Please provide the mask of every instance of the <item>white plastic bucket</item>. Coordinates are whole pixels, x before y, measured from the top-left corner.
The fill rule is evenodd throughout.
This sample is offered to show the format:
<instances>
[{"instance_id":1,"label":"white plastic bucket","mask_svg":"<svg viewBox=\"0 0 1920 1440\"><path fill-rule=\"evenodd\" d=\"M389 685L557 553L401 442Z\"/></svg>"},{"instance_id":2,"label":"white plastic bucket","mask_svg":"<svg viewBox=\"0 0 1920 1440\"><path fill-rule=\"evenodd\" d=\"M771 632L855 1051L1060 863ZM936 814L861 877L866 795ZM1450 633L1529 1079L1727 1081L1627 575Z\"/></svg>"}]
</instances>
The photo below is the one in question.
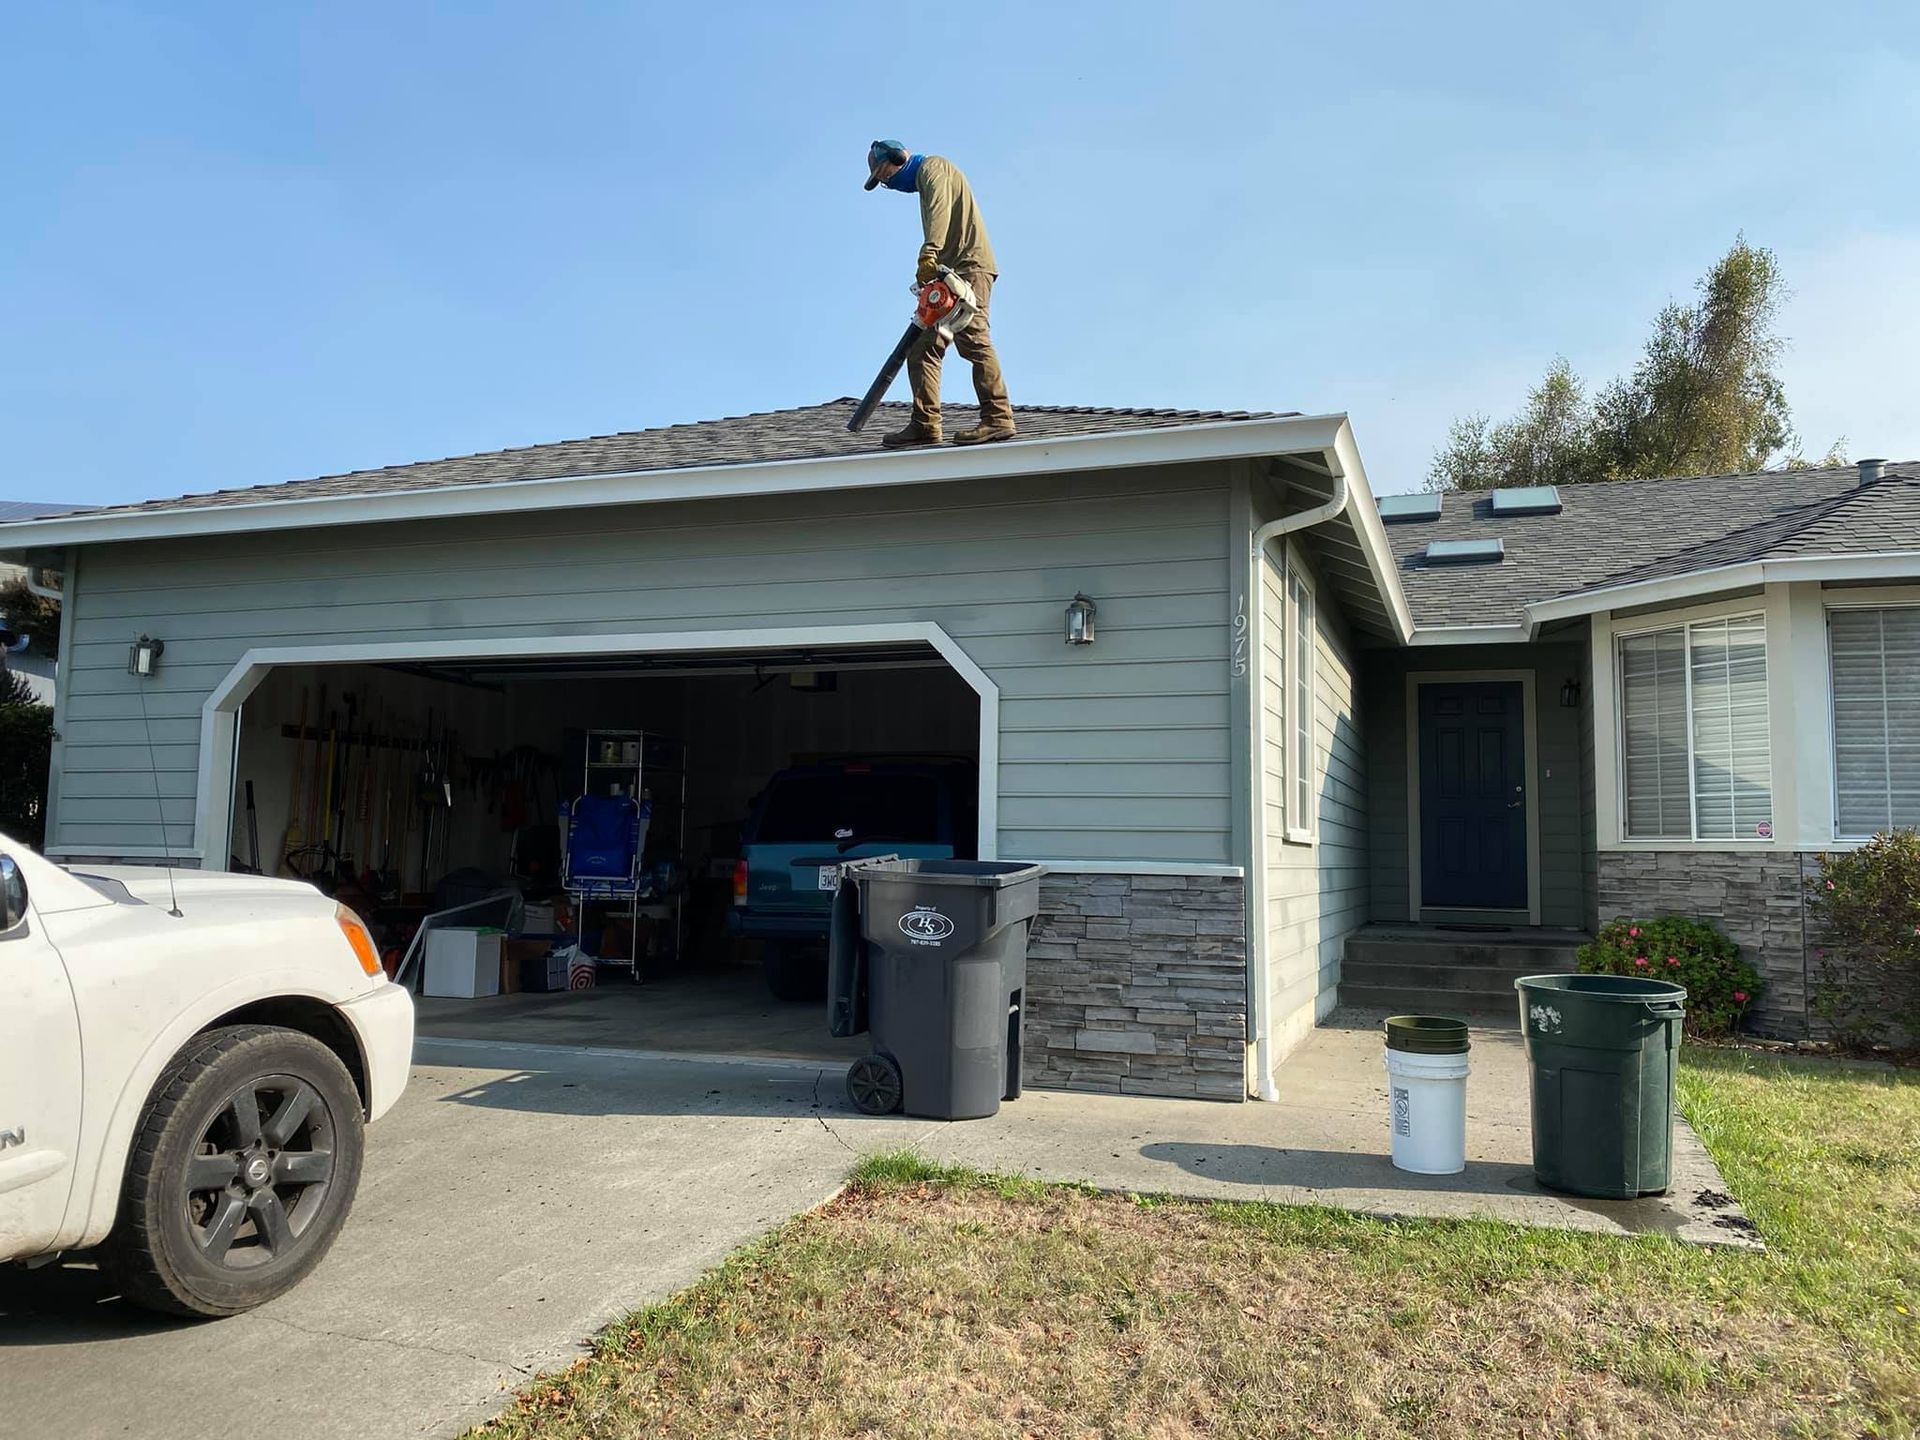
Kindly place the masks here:
<instances>
[{"instance_id":1,"label":"white plastic bucket","mask_svg":"<svg viewBox=\"0 0 1920 1440\"><path fill-rule=\"evenodd\" d=\"M1413 1173L1442 1175L1459 1173L1465 1169L1466 1116L1466 1085L1470 1067L1468 1054L1426 1054L1387 1048L1384 1053L1389 1085L1389 1110L1392 1164L1397 1168Z\"/></svg>"}]
</instances>

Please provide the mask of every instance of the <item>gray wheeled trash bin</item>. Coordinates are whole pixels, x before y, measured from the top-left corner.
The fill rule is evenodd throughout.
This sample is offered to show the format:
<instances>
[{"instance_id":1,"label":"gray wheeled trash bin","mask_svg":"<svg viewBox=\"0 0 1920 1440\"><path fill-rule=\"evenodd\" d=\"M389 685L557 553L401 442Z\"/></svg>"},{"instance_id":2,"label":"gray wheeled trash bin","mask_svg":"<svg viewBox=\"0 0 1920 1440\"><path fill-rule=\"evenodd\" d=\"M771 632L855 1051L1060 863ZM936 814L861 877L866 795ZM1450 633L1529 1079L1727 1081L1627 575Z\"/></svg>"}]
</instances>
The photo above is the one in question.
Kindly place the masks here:
<instances>
[{"instance_id":1,"label":"gray wheeled trash bin","mask_svg":"<svg viewBox=\"0 0 1920 1440\"><path fill-rule=\"evenodd\" d=\"M986 1117L1021 1092L1020 1051L1027 944L1044 867L1012 862L882 858L847 863L835 899L829 953L829 1020L834 1036L871 1034L872 1053L854 1062L846 1076L849 1099L867 1114L904 1113L925 1118L960 1119Z\"/></svg>"}]
</instances>

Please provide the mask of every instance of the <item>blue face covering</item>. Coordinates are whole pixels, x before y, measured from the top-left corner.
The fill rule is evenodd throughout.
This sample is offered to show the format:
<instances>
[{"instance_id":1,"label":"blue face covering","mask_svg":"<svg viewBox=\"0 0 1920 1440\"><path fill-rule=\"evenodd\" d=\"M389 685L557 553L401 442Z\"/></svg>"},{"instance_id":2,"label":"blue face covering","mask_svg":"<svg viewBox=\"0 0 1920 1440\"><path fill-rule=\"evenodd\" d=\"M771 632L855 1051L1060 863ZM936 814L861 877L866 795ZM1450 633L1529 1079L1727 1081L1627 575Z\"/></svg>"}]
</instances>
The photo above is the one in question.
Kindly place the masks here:
<instances>
[{"instance_id":1,"label":"blue face covering","mask_svg":"<svg viewBox=\"0 0 1920 1440\"><path fill-rule=\"evenodd\" d=\"M920 154L913 154L906 163L893 175L882 183L887 188L904 193L915 193L917 189L917 178L924 156Z\"/></svg>"}]
</instances>

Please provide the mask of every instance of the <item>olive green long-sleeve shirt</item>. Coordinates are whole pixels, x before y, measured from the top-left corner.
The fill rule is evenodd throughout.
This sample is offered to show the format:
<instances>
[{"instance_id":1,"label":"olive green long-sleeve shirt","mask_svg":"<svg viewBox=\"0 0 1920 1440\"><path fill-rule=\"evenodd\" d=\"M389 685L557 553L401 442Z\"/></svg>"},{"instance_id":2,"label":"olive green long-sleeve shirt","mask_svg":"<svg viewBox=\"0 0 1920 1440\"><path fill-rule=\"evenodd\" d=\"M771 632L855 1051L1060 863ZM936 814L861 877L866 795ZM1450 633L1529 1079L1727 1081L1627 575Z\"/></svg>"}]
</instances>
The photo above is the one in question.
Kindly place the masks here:
<instances>
[{"instance_id":1,"label":"olive green long-sleeve shirt","mask_svg":"<svg viewBox=\"0 0 1920 1440\"><path fill-rule=\"evenodd\" d=\"M947 266L958 272L974 270L997 276L997 264L972 190L962 171L941 156L924 156L916 180L925 239L918 258Z\"/></svg>"}]
</instances>

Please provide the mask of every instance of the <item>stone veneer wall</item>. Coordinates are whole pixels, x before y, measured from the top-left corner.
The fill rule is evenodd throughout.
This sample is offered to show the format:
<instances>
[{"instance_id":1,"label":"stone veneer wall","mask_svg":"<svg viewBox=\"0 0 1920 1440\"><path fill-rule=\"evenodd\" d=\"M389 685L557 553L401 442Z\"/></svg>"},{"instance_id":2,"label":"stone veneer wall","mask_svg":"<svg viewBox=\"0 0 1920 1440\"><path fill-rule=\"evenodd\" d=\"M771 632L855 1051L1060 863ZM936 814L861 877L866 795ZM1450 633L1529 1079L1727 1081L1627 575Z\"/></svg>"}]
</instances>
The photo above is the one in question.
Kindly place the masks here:
<instances>
[{"instance_id":1,"label":"stone veneer wall","mask_svg":"<svg viewBox=\"0 0 1920 1440\"><path fill-rule=\"evenodd\" d=\"M1602 925L1617 917L1650 918L1671 914L1716 922L1739 946L1742 955L1768 982L1760 1002L1748 1015L1747 1028L1758 1035L1797 1039L1810 1035L1809 982L1819 982L1819 968L1812 958L1805 904L1805 877L1817 870L1817 855L1803 852L1686 850L1642 852L1603 851L1599 857L1599 919Z\"/></svg>"},{"instance_id":2,"label":"stone veneer wall","mask_svg":"<svg viewBox=\"0 0 1920 1440\"><path fill-rule=\"evenodd\" d=\"M1036 1085L1118 1093L1242 1100L1246 1099L1247 957L1243 880L1228 877L1064 874L1045 877L1029 948L1023 1057L1025 1080Z\"/></svg>"}]
</instances>

